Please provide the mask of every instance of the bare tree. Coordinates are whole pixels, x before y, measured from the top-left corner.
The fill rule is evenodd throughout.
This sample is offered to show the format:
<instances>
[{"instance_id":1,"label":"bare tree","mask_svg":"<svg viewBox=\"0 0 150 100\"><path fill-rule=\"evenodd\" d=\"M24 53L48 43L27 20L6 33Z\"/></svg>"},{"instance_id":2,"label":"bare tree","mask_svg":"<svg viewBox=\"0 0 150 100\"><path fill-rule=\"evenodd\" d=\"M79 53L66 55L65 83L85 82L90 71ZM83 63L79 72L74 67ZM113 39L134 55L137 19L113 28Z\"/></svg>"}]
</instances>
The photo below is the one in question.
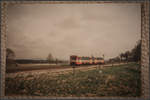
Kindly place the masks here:
<instances>
[{"instance_id":1,"label":"bare tree","mask_svg":"<svg viewBox=\"0 0 150 100\"><path fill-rule=\"evenodd\" d=\"M6 51L6 59L14 59L15 58L15 54L13 50L9 48L7 48Z\"/></svg>"},{"instance_id":2,"label":"bare tree","mask_svg":"<svg viewBox=\"0 0 150 100\"><path fill-rule=\"evenodd\" d=\"M7 48L6 51L6 67L14 67L18 66L14 59L15 58L15 54L13 50L9 48Z\"/></svg>"}]
</instances>

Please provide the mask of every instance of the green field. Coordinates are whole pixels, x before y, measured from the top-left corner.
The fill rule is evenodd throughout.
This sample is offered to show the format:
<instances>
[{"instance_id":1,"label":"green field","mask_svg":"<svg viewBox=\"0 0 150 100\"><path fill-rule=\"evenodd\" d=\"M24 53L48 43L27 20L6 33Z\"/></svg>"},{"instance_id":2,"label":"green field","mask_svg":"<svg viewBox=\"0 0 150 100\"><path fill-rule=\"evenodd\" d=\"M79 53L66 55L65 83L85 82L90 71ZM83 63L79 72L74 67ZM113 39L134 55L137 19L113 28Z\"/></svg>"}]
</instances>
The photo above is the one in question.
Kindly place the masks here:
<instances>
[{"instance_id":1,"label":"green field","mask_svg":"<svg viewBox=\"0 0 150 100\"><path fill-rule=\"evenodd\" d=\"M130 64L121 65L110 67L106 67L102 69L101 70L97 69L86 71L76 71L75 74L71 73L65 74L60 74L56 76L52 76L49 74L41 74L37 76L31 75L29 75L25 77L21 75L17 76L13 78L6 78L6 95L28 95L41 96L62 97L98 97L107 96L107 97L111 96L132 97L136 97L140 96L141 92L140 70L140 66L138 64L134 63L130 63Z\"/></svg>"}]
</instances>

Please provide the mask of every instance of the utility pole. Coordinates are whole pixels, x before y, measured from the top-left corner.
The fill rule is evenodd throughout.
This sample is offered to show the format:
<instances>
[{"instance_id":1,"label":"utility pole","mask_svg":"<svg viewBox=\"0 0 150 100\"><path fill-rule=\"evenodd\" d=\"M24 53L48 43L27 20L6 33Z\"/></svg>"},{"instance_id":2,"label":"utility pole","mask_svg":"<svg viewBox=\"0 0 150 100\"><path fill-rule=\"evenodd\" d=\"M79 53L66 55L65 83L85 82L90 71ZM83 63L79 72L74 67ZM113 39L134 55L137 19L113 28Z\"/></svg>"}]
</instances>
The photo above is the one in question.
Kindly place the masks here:
<instances>
[{"instance_id":1,"label":"utility pole","mask_svg":"<svg viewBox=\"0 0 150 100\"><path fill-rule=\"evenodd\" d=\"M99 69L100 71L100 66L101 66L99 62L98 70ZM99 59L100 59L100 58L99 57Z\"/></svg>"},{"instance_id":2,"label":"utility pole","mask_svg":"<svg viewBox=\"0 0 150 100\"><path fill-rule=\"evenodd\" d=\"M104 53L103 55L103 60L104 58Z\"/></svg>"}]
</instances>

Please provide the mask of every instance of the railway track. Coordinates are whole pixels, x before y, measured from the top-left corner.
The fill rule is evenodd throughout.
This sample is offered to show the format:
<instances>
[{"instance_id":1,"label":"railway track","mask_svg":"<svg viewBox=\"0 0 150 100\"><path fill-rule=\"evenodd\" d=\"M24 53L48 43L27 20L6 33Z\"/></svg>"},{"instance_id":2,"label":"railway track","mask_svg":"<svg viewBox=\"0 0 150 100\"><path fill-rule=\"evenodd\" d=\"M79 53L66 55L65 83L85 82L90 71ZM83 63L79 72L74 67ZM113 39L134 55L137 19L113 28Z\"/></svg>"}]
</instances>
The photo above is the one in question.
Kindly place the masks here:
<instances>
[{"instance_id":1,"label":"railway track","mask_svg":"<svg viewBox=\"0 0 150 100\"><path fill-rule=\"evenodd\" d=\"M36 71L41 70L39 71L44 70L50 70L59 69L63 69L72 68L72 66L66 65L67 66L56 65L52 65L48 66L50 65L43 66L42 64L40 65L34 66L36 65L32 66L33 65L29 66L26 67L26 66L21 67L23 66L19 66L14 68L10 68L6 69L6 73L14 73L18 72L31 71ZM82 66L77 66L74 68L85 68L85 67L90 69L91 66L100 66L98 65L80 65ZM124 64L125 63L121 63L119 64L115 64L111 65L113 64L99 65L104 67L111 66L112 66Z\"/></svg>"},{"instance_id":2,"label":"railway track","mask_svg":"<svg viewBox=\"0 0 150 100\"><path fill-rule=\"evenodd\" d=\"M29 75L37 75L45 73L47 74L54 75L63 74L71 72L73 72L73 68L72 67L69 67L65 68L60 68L62 69L58 68L60 69L47 70L41 69L43 70L37 70L23 71L16 72L10 73L8 73L7 72L6 77L14 77L18 75L28 76ZM78 70L83 71L91 70L97 67L92 65L90 66L79 66L75 68L75 72L76 71Z\"/></svg>"},{"instance_id":3,"label":"railway track","mask_svg":"<svg viewBox=\"0 0 150 100\"><path fill-rule=\"evenodd\" d=\"M26 65L27 66L23 65L25 66L19 66L14 68L10 68L6 69L6 73L15 73L20 72L33 71L49 70L62 69L72 68L72 66L68 65L64 66L60 65L52 65L48 66L50 65L42 66L44 65L39 65L35 66L34 64L34 66L30 65L32 66ZM77 66L74 68L79 68L83 67L84 68L94 66L92 65L80 65L82 66Z\"/></svg>"},{"instance_id":4,"label":"railway track","mask_svg":"<svg viewBox=\"0 0 150 100\"><path fill-rule=\"evenodd\" d=\"M38 67L37 69L36 66L34 70L34 68L27 67L27 69L21 68L23 69L17 70L15 68L15 72L14 70L7 73L6 72L6 77L13 77L17 75L25 75L25 76L30 74L31 75L36 75L40 74L45 73L53 75L61 74L64 73L62 74L66 73L73 72L73 70L72 66L65 66L61 67L59 66L55 66L55 69L54 66L49 67L51 66L43 68ZM100 65L102 66L96 65L92 65L78 66L75 68L75 71L80 71L78 70L83 71L84 71L96 69L99 69L107 67L111 67L112 65L112 64L109 64L105 65ZM116 65L122 65L120 64L113 64L114 67ZM122 64L124 64L123 62Z\"/></svg>"}]
</instances>

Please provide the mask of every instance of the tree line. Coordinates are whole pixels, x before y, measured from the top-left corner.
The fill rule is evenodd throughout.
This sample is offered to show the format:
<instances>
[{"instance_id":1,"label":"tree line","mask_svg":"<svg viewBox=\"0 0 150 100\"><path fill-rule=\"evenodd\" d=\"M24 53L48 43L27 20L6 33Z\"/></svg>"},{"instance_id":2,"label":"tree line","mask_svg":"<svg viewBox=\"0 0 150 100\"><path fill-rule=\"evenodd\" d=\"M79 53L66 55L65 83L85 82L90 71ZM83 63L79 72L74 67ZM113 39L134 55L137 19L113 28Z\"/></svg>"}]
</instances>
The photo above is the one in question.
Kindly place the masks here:
<instances>
[{"instance_id":1,"label":"tree line","mask_svg":"<svg viewBox=\"0 0 150 100\"><path fill-rule=\"evenodd\" d=\"M141 59L141 40L139 40L135 46L134 48L129 51L126 51L120 54L116 57L108 60L110 61L108 62L139 62Z\"/></svg>"},{"instance_id":2,"label":"tree line","mask_svg":"<svg viewBox=\"0 0 150 100\"><path fill-rule=\"evenodd\" d=\"M9 66L17 66L17 64L30 64L34 63L32 64L40 63L38 64L43 63L48 63L53 64L51 63L55 64L54 63L56 64L61 63L67 62L66 61L58 59L59 58L54 58L51 53L49 53L46 59L15 59L15 53L12 49L8 48L6 50L6 64L7 68Z\"/></svg>"}]
</instances>

